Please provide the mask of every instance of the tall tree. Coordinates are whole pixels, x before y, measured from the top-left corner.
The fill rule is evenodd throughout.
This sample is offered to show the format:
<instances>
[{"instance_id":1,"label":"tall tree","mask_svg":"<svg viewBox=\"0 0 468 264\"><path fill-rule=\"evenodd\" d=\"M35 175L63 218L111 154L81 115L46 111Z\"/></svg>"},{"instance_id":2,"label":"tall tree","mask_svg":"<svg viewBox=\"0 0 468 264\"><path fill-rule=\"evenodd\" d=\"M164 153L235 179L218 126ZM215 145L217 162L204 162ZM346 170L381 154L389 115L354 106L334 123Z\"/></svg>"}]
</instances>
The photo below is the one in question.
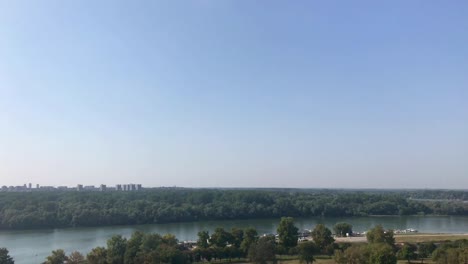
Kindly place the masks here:
<instances>
[{"instance_id":1,"label":"tall tree","mask_svg":"<svg viewBox=\"0 0 468 264\"><path fill-rule=\"evenodd\" d=\"M244 235L243 240L240 247L241 249L244 253L245 254L247 253L251 245L255 243L256 242L258 238L258 234L255 228L251 227L244 229Z\"/></svg>"},{"instance_id":2,"label":"tall tree","mask_svg":"<svg viewBox=\"0 0 468 264\"><path fill-rule=\"evenodd\" d=\"M244 236L244 230L237 228L232 228L231 231L232 245L237 248L240 248L241 243L242 243Z\"/></svg>"},{"instance_id":3,"label":"tall tree","mask_svg":"<svg viewBox=\"0 0 468 264\"><path fill-rule=\"evenodd\" d=\"M321 253L327 254L329 255L333 254L333 249L334 239L330 230L326 226L322 224L317 224L311 233L311 235L315 243L318 247Z\"/></svg>"},{"instance_id":4,"label":"tall tree","mask_svg":"<svg viewBox=\"0 0 468 264\"><path fill-rule=\"evenodd\" d=\"M13 258L9 255L9 251L5 248L0 248L0 264L14 264L14 262Z\"/></svg>"},{"instance_id":5,"label":"tall tree","mask_svg":"<svg viewBox=\"0 0 468 264\"><path fill-rule=\"evenodd\" d=\"M176 235L171 234L167 234L162 237L162 243L163 243L171 247L173 247L177 246L178 242L178 239L174 236Z\"/></svg>"},{"instance_id":6,"label":"tall tree","mask_svg":"<svg viewBox=\"0 0 468 264\"><path fill-rule=\"evenodd\" d=\"M278 226L277 230L279 238L279 243L287 250L296 246L297 246L298 240L298 229L294 224L294 219L291 217L282 217Z\"/></svg>"},{"instance_id":7,"label":"tall tree","mask_svg":"<svg viewBox=\"0 0 468 264\"><path fill-rule=\"evenodd\" d=\"M126 248L127 240L120 235L116 235L112 237L107 241L107 262L110 264L123 264L124 262L124 257Z\"/></svg>"},{"instance_id":8,"label":"tall tree","mask_svg":"<svg viewBox=\"0 0 468 264\"><path fill-rule=\"evenodd\" d=\"M68 259L64 251L65 250L59 249L57 250L52 251L52 254L46 258L45 264L64 264Z\"/></svg>"},{"instance_id":9,"label":"tall tree","mask_svg":"<svg viewBox=\"0 0 468 264\"><path fill-rule=\"evenodd\" d=\"M223 229L224 228L219 227L217 228L216 228L214 232L211 236L210 241L211 245L213 245L217 247L224 248L228 243L232 241L232 237L231 233L228 232Z\"/></svg>"},{"instance_id":10,"label":"tall tree","mask_svg":"<svg viewBox=\"0 0 468 264\"><path fill-rule=\"evenodd\" d=\"M417 254L416 253L417 247L414 245L406 243L401 248L397 253L398 258L407 260L408 262L409 264L411 260L415 260L417 258Z\"/></svg>"},{"instance_id":11,"label":"tall tree","mask_svg":"<svg viewBox=\"0 0 468 264\"><path fill-rule=\"evenodd\" d=\"M318 249L314 242L310 241L306 241L308 242L304 242L298 245L299 249L299 258L301 263L305 262L307 264L313 263L315 260L314 255L318 253Z\"/></svg>"},{"instance_id":12,"label":"tall tree","mask_svg":"<svg viewBox=\"0 0 468 264\"><path fill-rule=\"evenodd\" d=\"M385 243L390 245L393 246L395 242L393 230L389 230L385 231L383 227L381 225L377 225L366 233L366 236L368 243Z\"/></svg>"},{"instance_id":13,"label":"tall tree","mask_svg":"<svg viewBox=\"0 0 468 264\"><path fill-rule=\"evenodd\" d=\"M158 248L162 243L162 237L158 234L146 234L143 239L140 249L141 250L143 254L145 254L152 251L153 250Z\"/></svg>"},{"instance_id":14,"label":"tall tree","mask_svg":"<svg viewBox=\"0 0 468 264\"><path fill-rule=\"evenodd\" d=\"M433 243L420 243L418 246L418 257L421 258L421 262L423 263L424 262L424 258L427 258L431 256L433 252L436 248L436 245Z\"/></svg>"},{"instance_id":15,"label":"tall tree","mask_svg":"<svg viewBox=\"0 0 468 264\"><path fill-rule=\"evenodd\" d=\"M68 257L68 259L67 264L81 264L85 263L85 259L83 255L79 252L77 251L73 251Z\"/></svg>"},{"instance_id":16,"label":"tall tree","mask_svg":"<svg viewBox=\"0 0 468 264\"><path fill-rule=\"evenodd\" d=\"M251 262L258 264L266 264L267 262L271 262L276 263L275 248L275 238L271 236L266 236L258 239L258 241L250 246L248 255Z\"/></svg>"},{"instance_id":17,"label":"tall tree","mask_svg":"<svg viewBox=\"0 0 468 264\"><path fill-rule=\"evenodd\" d=\"M347 235L345 234L352 234L352 225L348 223L340 222L342 223L339 223L335 224L333 228L336 235L340 237L343 237Z\"/></svg>"},{"instance_id":18,"label":"tall tree","mask_svg":"<svg viewBox=\"0 0 468 264\"><path fill-rule=\"evenodd\" d=\"M397 262L397 258L395 254L391 245L384 243L375 243L369 245L369 253L370 255L369 262L373 264L396 264Z\"/></svg>"},{"instance_id":19,"label":"tall tree","mask_svg":"<svg viewBox=\"0 0 468 264\"><path fill-rule=\"evenodd\" d=\"M107 252L106 248L102 247L95 247L97 248L93 248L90 253L87 254L86 258L88 263L91 264L108 264L107 261Z\"/></svg>"},{"instance_id":20,"label":"tall tree","mask_svg":"<svg viewBox=\"0 0 468 264\"><path fill-rule=\"evenodd\" d=\"M139 231L135 231L127 242L126 247L124 258L124 263L127 264L137 264L136 260L136 256L138 255L145 234Z\"/></svg>"},{"instance_id":21,"label":"tall tree","mask_svg":"<svg viewBox=\"0 0 468 264\"><path fill-rule=\"evenodd\" d=\"M205 249L209 247L209 237L210 239L209 232L207 231L199 231L198 234L197 246L200 248L201 248Z\"/></svg>"}]
</instances>

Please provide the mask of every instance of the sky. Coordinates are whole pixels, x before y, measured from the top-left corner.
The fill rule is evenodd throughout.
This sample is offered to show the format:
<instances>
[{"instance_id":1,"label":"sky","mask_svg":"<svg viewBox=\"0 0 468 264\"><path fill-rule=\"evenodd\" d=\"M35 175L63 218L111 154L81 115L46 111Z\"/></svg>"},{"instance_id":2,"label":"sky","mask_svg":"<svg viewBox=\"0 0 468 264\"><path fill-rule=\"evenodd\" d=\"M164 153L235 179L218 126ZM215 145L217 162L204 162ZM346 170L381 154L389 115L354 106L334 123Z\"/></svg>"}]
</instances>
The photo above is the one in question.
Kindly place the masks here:
<instances>
[{"instance_id":1,"label":"sky","mask_svg":"<svg viewBox=\"0 0 468 264\"><path fill-rule=\"evenodd\" d=\"M144 186L229 187L368 188L447 188L468 189L468 15L468 1L406 1L246 1L202 0L192 1L46 0L42 1L0 0L0 185L20 185L27 183L53 185L140 183Z\"/></svg>"}]
</instances>

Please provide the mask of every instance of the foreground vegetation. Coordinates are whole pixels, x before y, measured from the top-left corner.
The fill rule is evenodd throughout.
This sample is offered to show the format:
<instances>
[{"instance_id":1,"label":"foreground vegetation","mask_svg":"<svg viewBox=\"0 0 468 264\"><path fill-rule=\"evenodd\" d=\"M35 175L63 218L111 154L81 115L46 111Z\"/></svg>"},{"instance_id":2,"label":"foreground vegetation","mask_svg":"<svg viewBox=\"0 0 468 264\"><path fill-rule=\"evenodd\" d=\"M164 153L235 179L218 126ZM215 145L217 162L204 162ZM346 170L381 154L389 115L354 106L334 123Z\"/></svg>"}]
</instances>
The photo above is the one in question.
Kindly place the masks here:
<instances>
[{"instance_id":1,"label":"foreground vegetation","mask_svg":"<svg viewBox=\"0 0 468 264\"><path fill-rule=\"evenodd\" d=\"M23 229L114 225L126 225L208 220L247 219L279 217L286 215L296 217L323 216L407 215L424 214L447 215L468 215L468 203L462 202L468 198L465 191L366 191L332 190L225 190L203 189L181 189L161 188L138 192L42 192L20 193L0 193L0 229Z\"/></svg>"},{"instance_id":2,"label":"foreground vegetation","mask_svg":"<svg viewBox=\"0 0 468 264\"><path fill-rule=\"evenodd\" d=\"M147 234L140 232L136 232L128 239L118 235L111 237L107 242L106 247L96 247L85 255L76 251L68 255L62 249L54 250L45 260L44 264L138 264L165 263L181 264L200 263L244 263L248 262L257 264L276 263L280 262L290 264L302 263L373 264L395 264L405 262L409 263L413 261L442 264L464 264L468 262L468 239L452 241L435 244L431 242L417 243L396 243L393 231L385 229L381 226L377 226L366 233L367 243L336 243L331 230L319 223L310 233L311 241L299 241L298 229L294 224L293 218L285 217L281 219L277 232L277 236L269 235L259 236L256 230L252 228L242 229L234 228L228 231L218 227L211 235L208 231L199 231L196 244L186 243L181 243L172 235ZM334 228L335 234L339 236L345 231L352 232L352 226L345 223L337 223ZM13 260L8 254L8 250L0 248L0 264L14 264Z\"/></svg>"}]
</instances>

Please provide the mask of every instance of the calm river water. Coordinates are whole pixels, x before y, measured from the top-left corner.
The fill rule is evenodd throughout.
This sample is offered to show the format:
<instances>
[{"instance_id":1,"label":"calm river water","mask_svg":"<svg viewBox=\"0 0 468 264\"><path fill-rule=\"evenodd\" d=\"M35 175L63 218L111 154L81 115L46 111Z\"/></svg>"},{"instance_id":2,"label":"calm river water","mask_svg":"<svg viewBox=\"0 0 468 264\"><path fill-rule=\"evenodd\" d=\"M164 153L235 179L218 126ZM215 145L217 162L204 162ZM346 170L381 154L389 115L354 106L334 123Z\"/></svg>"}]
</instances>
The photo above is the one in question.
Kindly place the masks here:
<instances>
[{"instance_id":1,"label":"calm river water","mask_svg":"<svg viewBox=\"0 0 468 264\"><path fill-rule=\"evenodd\" d=\"M217 227L223 227L228 230L234 227L255 227L260 234L267 233L275 233L279 219L266 219L261 220L214 221L166 224L131 226L120 226L85 228L75 228L43 230L9 231L0 231L0 247L7 247L17 263L41 263L54 249L63 248L67 254L75 250L79 251L86 255L92 248L105 245L107 239L113 235L118 234L128 237L136 230L163 234L170 233L176 235L179 240L196 240L198 231L203 230L213 231ZM336 222L348 222L354 226L354 231L362 232L378 224L382 225L386 228L399 229L413 228L425 233L468 233L468 217L442 216L386 216L384 217L363 217L341 218L303 218L295 219L297 226L301 229L312 229L317 223L322 223L331 228Z\"/></svg>"}]
</instances>

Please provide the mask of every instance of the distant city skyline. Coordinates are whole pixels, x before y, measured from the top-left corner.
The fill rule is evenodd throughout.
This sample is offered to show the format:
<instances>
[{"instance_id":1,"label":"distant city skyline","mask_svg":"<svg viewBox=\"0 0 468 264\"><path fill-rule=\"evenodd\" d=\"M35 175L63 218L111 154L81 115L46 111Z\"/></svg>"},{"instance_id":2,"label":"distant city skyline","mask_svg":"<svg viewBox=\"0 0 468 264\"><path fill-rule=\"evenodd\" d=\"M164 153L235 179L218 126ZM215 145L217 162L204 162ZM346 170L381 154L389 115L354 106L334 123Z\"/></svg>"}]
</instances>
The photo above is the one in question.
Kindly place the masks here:
<instances>
[{"instance_id":1,"label":"distant city skyline","mask_svg":"<svg viewBox=\"0 0 468 264\"><path fill-rule=\"evenodd\" d=\"M368 0L347 2L275 1L89 1L0 1L0 174L1 184L14 186L32 182L58 186L72 186L82 182L92 185L137 182L147 186L216 187L364 188L468 188L468 10L468 2L402 1L377 2Z\"/></svg>"},{"instance_id":2,"label":"distant city skyline","mask_svg":"<svg viewBox=\"0 0 468 264\"><path fill-rule=\"evenodd\" d=\"M106 184L99 184L97 188L95 185L80 184L82 183L76 184L75 186L57 185L59 186L47 185L41 185L36 183L33 188L32 182L27 184L19 185L15 186L11 185L9 186L0 184L0 192L19 192L42 191L63 191L63 190L67 191L71 190L82 191L138 191L142 190L142 184L129 183L127 184L117 184L114 186L110 186Z\"/></svg>"}]
</instances>

